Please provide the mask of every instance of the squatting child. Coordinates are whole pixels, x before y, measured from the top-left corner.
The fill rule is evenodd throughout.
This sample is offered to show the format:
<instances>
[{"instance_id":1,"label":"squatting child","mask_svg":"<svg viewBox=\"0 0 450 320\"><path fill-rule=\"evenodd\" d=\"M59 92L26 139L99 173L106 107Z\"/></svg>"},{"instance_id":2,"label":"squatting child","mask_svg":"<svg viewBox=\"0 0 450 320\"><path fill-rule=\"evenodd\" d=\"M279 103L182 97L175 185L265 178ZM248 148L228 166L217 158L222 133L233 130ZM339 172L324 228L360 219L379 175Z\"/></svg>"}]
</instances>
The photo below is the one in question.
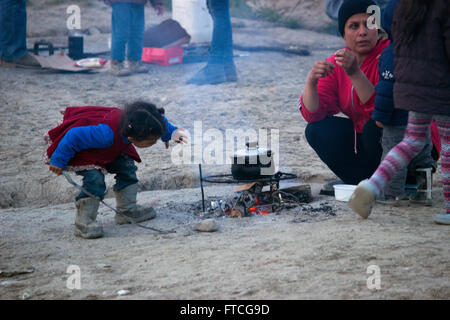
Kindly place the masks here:
<instances>
[{"instance_id":1,"label":"squatting child","mask_svg":"<svg viewBox=\"0 0 450 320\"><path fill-rule=\"evenodd\" d=\"M100 199L93 198L81 191L75 198L76 209L75 228L75 235L90 239L103 237L103 227L96 222L96 217L100 202L104 197L106 189L105 176L106 172L115 174L116 183L113 188L116 199L116 208L123 214L139 222L154 218L156 214L152 207L146 208L137 205L137 191L138 181L136 173L137 168L134 161L142 162L135 148L144 148L151 147L160 139L168 145L168 141L172 140L178 143L187 143L187 138L181 130L171 124L164 116L164 110L150 103L138 101L127 106L123 109L111 107L90 106L80 107L69 107L65 109L63 123L48 132L49 146L46 153L49 170L60 176L63 170L74 171L83 178L82 188ZM116 224L130 223L126 218L116 214L114 219Z\"/></svg>"}]
</instances>

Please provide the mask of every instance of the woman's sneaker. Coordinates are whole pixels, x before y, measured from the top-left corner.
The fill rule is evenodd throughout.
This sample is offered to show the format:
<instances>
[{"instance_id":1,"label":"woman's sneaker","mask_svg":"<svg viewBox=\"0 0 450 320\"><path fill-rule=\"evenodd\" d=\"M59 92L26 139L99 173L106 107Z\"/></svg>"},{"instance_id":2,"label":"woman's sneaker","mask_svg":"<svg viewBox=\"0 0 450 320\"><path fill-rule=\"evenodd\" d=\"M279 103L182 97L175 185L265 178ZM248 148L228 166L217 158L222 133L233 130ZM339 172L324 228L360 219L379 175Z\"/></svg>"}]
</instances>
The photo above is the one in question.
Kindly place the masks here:
<instances>
[{"instance_id":1,"label":"woman's sneaker","mask_svg":"<svg viewBox=\"0 0 450 320\"><path fill-rule=\"evenodd\" d=\"M435 214L433 218L434 222L438 224L449 225L450 225L450 214Z\"/></svg>"},{"instance_id":2,"label":"woman's sneaker","mask_svg":"<svg viewBox=\"0 0 450 320\"><path fill-rule=\"evenodd\" d=\"M324 184L321 189L319 194L322 195L335 196L334 189L334 185L343 184L345 183L342 180L338 179L336 179Z\"/></svg>"},{"instance_id":3,"label":"woman's sneaker","mask_svg":"<svg viewBox=\"0 0 450 320\"><path fill-rule=\"evenodd\" d=\"M131 72L125 68L124 63L117 60L111 60L110 71L111 74L118 77L127 76L131 75Z\"/></svg>"},{"instance_id":4,"label":"woman's sneaker","mask_svg":"<svg viewBox=\"0 0 450 320\"><path fill-rule=\"evenodd\" d=\"M150 68L148 67L150 66L146 65L140 61L128 60L128 67L130 72L134 74L135 73L148 73Z\"/></svg>"},{"instance_id":5,"label":"woman's sneaker","mask_svg":"<svg viewBox=\"0 0 450 320\"><path fill-rule=\"evenodd\" d=\"M364 180L360 182L350 198L348 203L350 208L361 216L362 218L367 219L371 212L373 204L377 196L375 191L368 180Z\"/></svg>"}]
</instances>

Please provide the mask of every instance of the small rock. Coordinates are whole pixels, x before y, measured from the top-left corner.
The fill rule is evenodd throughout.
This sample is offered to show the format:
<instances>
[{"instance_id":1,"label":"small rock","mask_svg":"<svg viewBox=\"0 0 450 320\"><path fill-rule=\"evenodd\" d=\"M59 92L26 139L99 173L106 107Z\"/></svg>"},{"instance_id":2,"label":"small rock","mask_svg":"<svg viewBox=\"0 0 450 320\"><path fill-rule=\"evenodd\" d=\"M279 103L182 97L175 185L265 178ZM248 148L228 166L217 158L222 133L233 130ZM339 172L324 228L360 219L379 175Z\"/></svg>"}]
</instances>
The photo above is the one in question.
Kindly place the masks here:
<instances>
[{"instance_id":1,"label":"small rock","mask_svg":"<svg viewBox=\"0 0 450 320\"><path fill-rule=\"evenodd\" d=\"M213 232L218 230L218 226L216 222L212 219L207 219L197 224L194 229L197 231L202 232Z\"/></svg>"},{"instance_id":2,"label":"small rock","mask_svg":"<svg viewBox=\"0 0 450 320\"><path fill-rule=\"evenodd\" d=\"M128 290L119 290L117 293L119 296L127 295L131 292Z\"/></svg>"}]
</instances>

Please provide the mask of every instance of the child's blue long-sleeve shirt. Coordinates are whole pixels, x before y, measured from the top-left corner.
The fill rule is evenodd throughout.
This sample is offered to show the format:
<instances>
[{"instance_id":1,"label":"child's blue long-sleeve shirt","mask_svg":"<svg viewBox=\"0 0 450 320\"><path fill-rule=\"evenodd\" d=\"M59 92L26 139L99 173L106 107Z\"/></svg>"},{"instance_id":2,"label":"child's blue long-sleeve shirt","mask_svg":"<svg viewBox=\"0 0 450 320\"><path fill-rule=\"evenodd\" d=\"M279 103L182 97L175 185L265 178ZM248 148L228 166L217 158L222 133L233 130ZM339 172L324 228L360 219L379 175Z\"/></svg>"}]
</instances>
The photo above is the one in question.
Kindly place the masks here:
<instances>
[{"instance_id":1,"label":"child's blue long-sleeve shirt","mask_svg":"<svg viewBox=\"0 0 450 320\"><path fill-rule=\"evenodd\" d=\"M107 148L112 146L114 142L114 132L107 124L99 124L97 125L72 128L66 133L51 157L50 164L51 164L60 168L65 169L70 160L74 157L76 153L86 149L103 148ZM166 125L166 130L161 139L164 143L170 140L173 132L177 130L178 128L170 123L165 117L163 117ZM131 143L124 137L122 137L124 142Z\"/></svg>"}]
</instances>

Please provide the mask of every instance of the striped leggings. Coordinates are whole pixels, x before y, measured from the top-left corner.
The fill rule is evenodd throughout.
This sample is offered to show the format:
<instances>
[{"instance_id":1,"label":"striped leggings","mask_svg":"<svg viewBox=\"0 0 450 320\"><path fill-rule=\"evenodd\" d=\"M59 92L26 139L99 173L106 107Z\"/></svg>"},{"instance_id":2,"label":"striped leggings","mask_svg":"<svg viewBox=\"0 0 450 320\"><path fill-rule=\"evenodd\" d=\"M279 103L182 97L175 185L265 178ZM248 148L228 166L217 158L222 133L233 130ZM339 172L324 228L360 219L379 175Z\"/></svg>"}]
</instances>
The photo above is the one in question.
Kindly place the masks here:
<instances>
[{"instance_id":1,"label":"striped leggings","mask_svg":"<svg viewBox=\"0 0 450 320\"><path fill-rule=\"evenodd\" d=\"M441 140L442 147L441 156L441 167L443 188L447 213L450 213L450 116L432 115L414 112L409 112L408 124L406 130L403 140L388 153L375 172L369 180L369 181L379 195L382 191L391 180L394 175L408 165L411 160L424 148L432 120L435 118Z\"/></svg>"}]
</instances>

